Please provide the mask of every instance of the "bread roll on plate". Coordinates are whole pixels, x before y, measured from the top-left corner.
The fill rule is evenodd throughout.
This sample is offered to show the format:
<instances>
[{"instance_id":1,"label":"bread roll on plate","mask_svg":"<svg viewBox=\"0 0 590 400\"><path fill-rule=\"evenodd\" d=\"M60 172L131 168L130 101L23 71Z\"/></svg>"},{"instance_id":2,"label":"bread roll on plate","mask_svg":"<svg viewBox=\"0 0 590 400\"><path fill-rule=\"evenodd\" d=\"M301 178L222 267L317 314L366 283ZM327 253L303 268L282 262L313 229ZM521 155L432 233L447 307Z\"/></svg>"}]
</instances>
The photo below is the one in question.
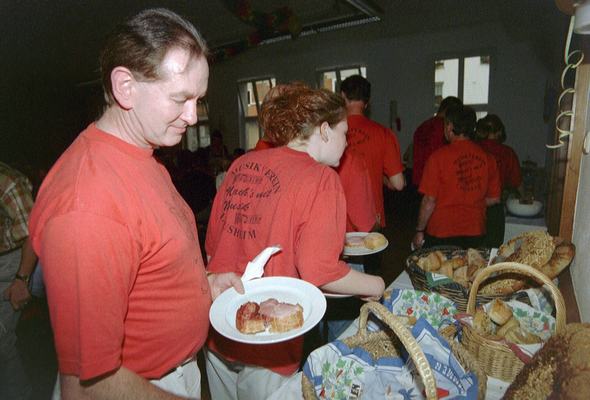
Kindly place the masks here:
<instances>
[{"instance_id":1,"label":"bread roll on plate","mask_svg":"<svg viewBox=\"0 0 590 400\"><path fill-rule=\"evenodd\" d=\"M363 238L363 240L364 246L369 249L373 250L381 247L387 244L387 240L383 234L376 232L372 232L368 234Z\"/></svg>"}]
</instances>

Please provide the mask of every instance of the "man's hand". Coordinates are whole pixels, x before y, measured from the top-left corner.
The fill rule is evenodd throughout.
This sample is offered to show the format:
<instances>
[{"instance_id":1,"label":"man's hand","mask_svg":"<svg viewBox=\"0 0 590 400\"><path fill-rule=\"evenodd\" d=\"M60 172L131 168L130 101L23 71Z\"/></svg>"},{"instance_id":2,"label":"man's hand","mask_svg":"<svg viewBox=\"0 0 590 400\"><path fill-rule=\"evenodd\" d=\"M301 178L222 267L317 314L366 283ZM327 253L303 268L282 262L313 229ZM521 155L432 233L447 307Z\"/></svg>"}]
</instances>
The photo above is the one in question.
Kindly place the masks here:
<instances>
[{"instance_id":1,"label":"man's hand","mask_svg":"<svg viewBox=\"0 0 590 400\"><path fill-rule=\"evenodd\" d=\"M416 232L416 233L412 241L412 246L413 244L414 249L421 249L424 243L424 233L422 232Z\"/></svg>"},{"instance_id":2,"label":"man's hand","mask_svg":"<svg viewBox=\"0 0 590 400\"><path fill-rule=\"evenodd\" d=\"M211 292L212 300L215 300L222 292L231 287L234 287L238 293L243 294L244 292L244 288L240 276L234 273L223 273L219 274L211 274L208 276L209 284Z\"/></svg>"},{"instance_id":3,"label":"man's hand","mask_svg":"<svg viewBox=\"0 0 590 400\"><path fill-rule=\"evenodd\" d=\"M3 295L5 300L9 300L13 308L17 311L23 309L28 302L31 298L31 295L27 286L25 282L21 280L15 279L9 287L4 291Z\"/></svg>"}]
</instances>

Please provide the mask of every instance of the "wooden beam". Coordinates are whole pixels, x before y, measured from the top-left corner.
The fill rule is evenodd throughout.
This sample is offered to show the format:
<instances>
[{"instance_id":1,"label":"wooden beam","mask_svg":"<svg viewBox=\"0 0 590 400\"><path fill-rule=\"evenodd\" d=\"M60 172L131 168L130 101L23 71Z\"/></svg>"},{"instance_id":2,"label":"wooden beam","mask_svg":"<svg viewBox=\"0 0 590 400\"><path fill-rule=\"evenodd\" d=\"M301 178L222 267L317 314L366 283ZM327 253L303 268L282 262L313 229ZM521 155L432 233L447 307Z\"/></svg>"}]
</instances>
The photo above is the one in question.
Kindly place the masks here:
<instances>
[{"instance_id":1,"label":"wooden beam","mask_svg":"<svg viewBox=\"0 0 590 400\"><path fill-rule=\"evenodd\" d=\"M571 135L567 143L568 147L568 153L567 166L564 179L564 189L559 230L559 236L567 240L572 240L574 217L578 187L583 144L587 129L589 96L590 90L590 64L581 64L576 71L576 76L574 102L574 120L573 135Z\"/></svg>"}]
</instances>

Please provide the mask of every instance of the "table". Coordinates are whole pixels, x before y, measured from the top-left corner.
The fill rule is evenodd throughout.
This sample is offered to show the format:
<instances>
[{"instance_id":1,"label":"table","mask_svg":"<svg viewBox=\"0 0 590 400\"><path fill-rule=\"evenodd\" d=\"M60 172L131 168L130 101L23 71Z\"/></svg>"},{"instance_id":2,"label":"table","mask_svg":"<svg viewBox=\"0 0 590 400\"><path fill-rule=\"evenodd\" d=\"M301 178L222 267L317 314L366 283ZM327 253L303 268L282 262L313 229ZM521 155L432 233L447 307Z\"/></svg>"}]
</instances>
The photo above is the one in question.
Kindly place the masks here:
<instances>
[{"instance_id":1,"label":"table","mask_svg":"<svg viewBox=\"0 0 590 400\"><path fill-rule=\"evenodd\" d=\"M302 372L298 372L291 377L285 384L270 396L267 400L283 400L287 399L292 400L303 399L301 391L301 378ZM488 377L487 385L486 400L494 400L501 399L510 383L502 381L496 378ZM413 289L409 276L405 270L385 290L400 289ZM340 340L351 336L357 333L358 329L358 317L339 337Z\"/></svg>"},{"instance_id":2,"label":"table","mask_svg":"<svg viewBox=\"0 0 590 400\"><path fill-rule=\"evenodd\" d=\"M547 230L545 219L543 215L539 217L530 218L513 216L506 210L505 225L504 243L521 233L534 230Z\"/></svg>"}]
</instances>

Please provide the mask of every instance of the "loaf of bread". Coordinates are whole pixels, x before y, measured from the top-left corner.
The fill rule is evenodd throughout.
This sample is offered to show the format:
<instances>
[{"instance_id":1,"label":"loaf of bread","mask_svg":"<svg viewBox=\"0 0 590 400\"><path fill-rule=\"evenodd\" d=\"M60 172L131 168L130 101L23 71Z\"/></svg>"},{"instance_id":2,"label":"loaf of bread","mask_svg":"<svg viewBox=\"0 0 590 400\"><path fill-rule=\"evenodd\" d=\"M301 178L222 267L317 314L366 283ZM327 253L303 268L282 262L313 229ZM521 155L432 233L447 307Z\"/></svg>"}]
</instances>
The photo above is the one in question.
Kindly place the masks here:
<instances>
[{"instance_id":1,"label":"loaf of bread","mask_svg":"<svg viewBox=\"0 0 590 400\"><path fill-rule=\"evenodd\" d=\"M504 399L511 400L523 400L544 399L548 398L558 400L572 399L577 400L588 399L590 392L590 324L586 323L582 324L576 323L566 325L564 333L553 336L533 358L531 362L525 365L505 393Z\"/></svg>"}]
</instances>

